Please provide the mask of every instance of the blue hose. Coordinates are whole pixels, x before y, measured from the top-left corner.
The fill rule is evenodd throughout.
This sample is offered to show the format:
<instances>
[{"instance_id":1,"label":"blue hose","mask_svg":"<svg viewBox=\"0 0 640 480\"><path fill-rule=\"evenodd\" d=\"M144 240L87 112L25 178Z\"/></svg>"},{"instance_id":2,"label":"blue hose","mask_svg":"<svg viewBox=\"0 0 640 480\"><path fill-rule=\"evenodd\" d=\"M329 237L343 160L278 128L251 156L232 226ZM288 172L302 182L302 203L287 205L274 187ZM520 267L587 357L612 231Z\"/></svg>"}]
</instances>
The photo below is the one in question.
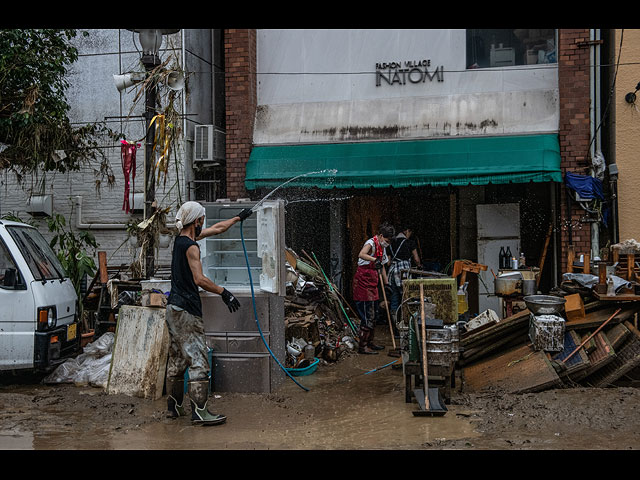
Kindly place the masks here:
<instances>
[{"instance_id":1,"label":"blue hose","mask_svg":"<svg viewBox=\"0 0 640 480\"><path fill-rule=\"evenodd\" d=\"M264 344L271 356L290 379L305 391L309 391L309 389L300 384L286 369L276 357L273 353L265 339L259 323L255 301L255 296L250 266L245 244L243 233L243 221L241 221L240 229L242 245L249 276L249 283L251 288L252 302L255 320L262 340Z\"/></svg>"}]
</instances>

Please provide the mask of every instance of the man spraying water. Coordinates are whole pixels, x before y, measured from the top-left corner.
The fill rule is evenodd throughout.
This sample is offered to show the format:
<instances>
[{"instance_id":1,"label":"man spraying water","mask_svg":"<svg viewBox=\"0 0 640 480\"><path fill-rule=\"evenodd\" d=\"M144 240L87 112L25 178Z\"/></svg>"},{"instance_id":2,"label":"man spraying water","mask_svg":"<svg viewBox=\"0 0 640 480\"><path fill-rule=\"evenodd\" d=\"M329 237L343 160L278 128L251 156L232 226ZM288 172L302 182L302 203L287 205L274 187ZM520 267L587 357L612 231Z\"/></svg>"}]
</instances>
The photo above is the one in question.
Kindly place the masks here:
<instances>
[{"instance_id":1,"label":"man spraying water","mask_svg":"<svg viewBox=\"0 0 640 480\"><path fill-rule=\"evenodd\" d=\"M183 204L178 211L176 217L176 226L180 232L174 243L171 268L171 289L166 312L166 321L170 336L170 345L166 379L168 415L172 418L187 415L183 405L184 397L184 374L189 367L188 394L191 402L192 423L206 425L218 425L227 421L224 415L210 413L207 408L209 388L209 366L202 314L202 307L198 287L220 296L231 312L235 312L241 304L229 291L213 282L203 274L199 245L196 240L225 232L238 221L243 221L253 213L250 209L243 209L238 216L217 223L203 230L205 208L197 202L190 201Z\"/></svg>"}]
</instances>

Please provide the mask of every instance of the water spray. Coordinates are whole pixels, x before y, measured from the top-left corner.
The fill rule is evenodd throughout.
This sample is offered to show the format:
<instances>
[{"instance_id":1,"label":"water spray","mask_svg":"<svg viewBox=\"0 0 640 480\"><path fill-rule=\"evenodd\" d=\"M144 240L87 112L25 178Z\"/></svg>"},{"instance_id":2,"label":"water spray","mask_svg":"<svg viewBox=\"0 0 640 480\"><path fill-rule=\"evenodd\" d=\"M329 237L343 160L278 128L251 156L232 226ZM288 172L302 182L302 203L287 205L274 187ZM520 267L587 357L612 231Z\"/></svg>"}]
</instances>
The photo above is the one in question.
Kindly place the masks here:
<instances>
[{"instance_id":1,"label":"water spray","mask_svg":"<svg viewBox=\"0 0 640 480\"><path fill-rule=\"evenodd\" d=\"M249 277L249 283L251 291L252 303L254 313L254 317L262 340L270 355L289 378L301 388L305 391L309 391L309 389L298 382L287 370L281 363L274 354L267 343L260 326L255 299L255 295L250 266L243 233L243 220L240 224L241 241ZM256 212L259 206L276 191L283 186L298 178L313 174L326 173L330 173L334 174L338 171L334 169L328 169L315 172L310 172L296 176L288 180L277 187L270 192L255 205L251 209L252 212Z\"/></svg>"},{"instance_id":2,"label":"water spray","mask_svg":"<svg viewBox=\"0 0 640 480\"><path fill-rule=\"evenodd\" d=\"M335 169L327 169L319 171L304 173L291 178L278 186L261 199L257 204L252 207L252 212L256 212L258 207L268 198L275 192L282 187L291 182L301 177L304 177L310 175L324 173L330 173L335 175L338 171Z\"/></svg>"}]
</instances>

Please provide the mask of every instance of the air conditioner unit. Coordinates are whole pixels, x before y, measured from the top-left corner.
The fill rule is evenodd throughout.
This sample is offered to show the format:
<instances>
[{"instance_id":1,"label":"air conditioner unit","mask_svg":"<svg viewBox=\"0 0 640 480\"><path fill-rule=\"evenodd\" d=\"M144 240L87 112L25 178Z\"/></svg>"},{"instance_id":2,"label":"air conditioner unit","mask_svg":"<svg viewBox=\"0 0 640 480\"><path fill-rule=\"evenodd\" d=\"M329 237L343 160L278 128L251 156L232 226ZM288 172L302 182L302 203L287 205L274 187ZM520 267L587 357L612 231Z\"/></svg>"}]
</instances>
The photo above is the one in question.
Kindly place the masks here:
<instances>
[{"instance_id":1,"label":"air conditioner unit","mask_svg":"<svg viewBox=\"0 0 640 480\"><path fill-rule=\"evenodd\" d=\"M194 161L199 162L220 162L225 160L225 132L213 125L195 125L194 137L195 149Z\"/></svg>"}]
</instances>

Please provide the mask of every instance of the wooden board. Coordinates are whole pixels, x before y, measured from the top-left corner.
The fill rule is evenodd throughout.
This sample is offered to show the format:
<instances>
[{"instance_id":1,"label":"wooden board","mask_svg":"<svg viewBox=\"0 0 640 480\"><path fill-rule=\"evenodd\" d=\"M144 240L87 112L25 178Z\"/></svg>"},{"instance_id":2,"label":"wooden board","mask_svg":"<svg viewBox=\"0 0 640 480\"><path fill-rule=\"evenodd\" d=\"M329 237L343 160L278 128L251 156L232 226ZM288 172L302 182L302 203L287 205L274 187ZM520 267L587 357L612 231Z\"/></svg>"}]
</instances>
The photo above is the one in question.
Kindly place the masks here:
<instances>
[{"instance_id":1,"label":"wooden board","mask_svg":"<svg viewBox=\"0 0 640 480\"><path fill-rule=\"evenodd\" d=\"M544 352L533 350L532 346L527 344L512 349L501 354L479 362L464 369L465 389L472 391L478 391L495 388L510 393L523 393L540 391L561 384L561 380Z\"/></svg>"},{"instance_id":2,"label":"wooden board","mask_svg":"<svg viewBox=\"0 0 640 480\"><path fill-rule=\"evenodd\" d=\"M165 309L146 307L130 306L124 305L120 309L113 349L112 360L106 392L110 394L125 394L131 396L153 399L159 399L163 393L164 380L169 347L169 335L165 320Z\"/></svg>"},{"instance_id":3,"label":"wooden board","mask_svg":"<svg viewBox=\"0 0 640 480\"><path fill-rule=\"evenodd\" d=\"M640 295L638 295L627 293L622 293L610 296L593 291L593 296L600 301L640 301Z\"/></svg>"},{"instance_id":4,"label":"wooden board","mask_svg":"<svg viewBox=\"0 0 640 480\"><path fill-rule=\"evenodd\" d=\"M626 304L624 305L613 305L587 313L584 317L585 318L568 321L564 324L566 329L574 329L597 328L612 315L618 308L622 308L622 311L616 315L616 317L611 320L608 325L613 325L622 322L631 318L640 307L640 304Z\"/></svg>"}]
</instances>

